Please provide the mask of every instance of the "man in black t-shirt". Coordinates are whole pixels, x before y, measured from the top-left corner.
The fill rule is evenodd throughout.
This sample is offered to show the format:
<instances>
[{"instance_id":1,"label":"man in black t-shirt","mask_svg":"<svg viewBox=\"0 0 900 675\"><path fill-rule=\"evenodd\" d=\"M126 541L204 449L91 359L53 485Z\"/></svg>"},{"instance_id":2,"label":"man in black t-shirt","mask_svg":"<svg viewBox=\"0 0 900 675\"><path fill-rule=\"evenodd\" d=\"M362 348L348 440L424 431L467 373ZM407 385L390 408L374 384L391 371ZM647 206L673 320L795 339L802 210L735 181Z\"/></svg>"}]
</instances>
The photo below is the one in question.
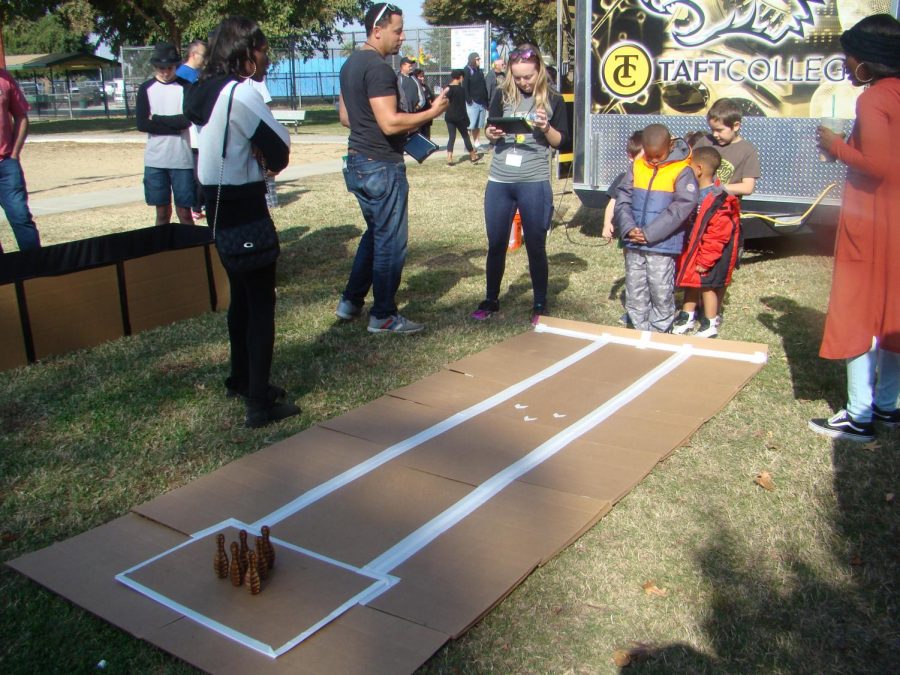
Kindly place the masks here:
<instances>
[{"instance_id":1,"label":"man in black t-shirt","mask_svg":"<svg viewBox=\"0 0 900 675\"><path fill-rule=\"evenodd\" d=\"M398 54L404 38L402 11L390 3L377 3L370 8L365 17L366 41L362 48L352 54L341 68L339 110L341 123L350 129L344 177L348 190L358 198L367 226L359 244L348 282L335 313L340 319L351 320L361 315L366 295L371 287L374 297L368 324L368 332L415 333L425 328L399 314L395 299L405 261L408 235L408 185L402 148L409 133L443 113L448 104L445 92L436 97L428 110L410 114L399 111L397 77L384 57Z\"/></svg>"}]
</instances>

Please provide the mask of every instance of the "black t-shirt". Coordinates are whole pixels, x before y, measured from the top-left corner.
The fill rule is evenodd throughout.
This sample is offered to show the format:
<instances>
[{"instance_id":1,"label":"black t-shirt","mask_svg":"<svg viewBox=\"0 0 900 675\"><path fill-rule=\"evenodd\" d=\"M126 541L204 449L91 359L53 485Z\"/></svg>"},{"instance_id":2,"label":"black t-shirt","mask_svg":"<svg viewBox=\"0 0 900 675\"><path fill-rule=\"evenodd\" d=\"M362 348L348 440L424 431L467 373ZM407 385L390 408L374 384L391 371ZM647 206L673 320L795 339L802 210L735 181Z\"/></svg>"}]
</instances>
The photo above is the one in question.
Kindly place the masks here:
<instances>
[{"instance_id":1,"label":"black t-shirt","mask_svg":"<svg viewBox=\"0 0 900 675\"><path fill-rule=\"evenodd\" d=\"M461 85L450 85L448 88L447 98L449 99L448 107L445 112L445 120L455 124L464 128L468 128L469 120L466 106L465 95Z\"/></svg>"},{"instance_id":2,"label":"black t-shirt","mask_svg":"<svg viewBox=\"0 0 900 675\"><path fill-rule=\"evenodd\" d=\"M352 53L340 70L340 87L344 103L350 122L349 148L373 159L388 161L402 161L406 134L387 136L383 133L377 123L369 99L387 96L399 97L396 74L379 53L373 50L362 49Z\"/></svg>"}]
</instances>

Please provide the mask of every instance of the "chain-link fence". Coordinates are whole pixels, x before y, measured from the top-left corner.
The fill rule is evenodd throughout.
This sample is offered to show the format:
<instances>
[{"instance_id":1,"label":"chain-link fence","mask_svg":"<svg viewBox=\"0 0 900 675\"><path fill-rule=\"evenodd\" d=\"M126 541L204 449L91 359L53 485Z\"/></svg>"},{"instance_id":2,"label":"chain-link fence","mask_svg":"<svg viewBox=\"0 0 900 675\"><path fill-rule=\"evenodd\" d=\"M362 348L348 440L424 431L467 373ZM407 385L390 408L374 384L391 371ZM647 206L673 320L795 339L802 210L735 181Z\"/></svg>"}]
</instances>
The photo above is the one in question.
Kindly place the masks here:
<instances>
[{"instance_id":1,"label":"chain-link fence","mask_svg":"<svg viewBox=\"0 0 900 675\"><path fill-rule=\"evenodd\" d=\"M361 32L342 33L341 42L330 47L326 53L305 59L292 38L269 38L269 55L271 62L265 81L275 107L297 109L301 107L304 101L335 102L340 94L339 73L348 56L365 42L365 34ZM401 53L387 60L395 70L399 70L400 60L405 57L413 58L424 72L429 86L444 87L449 81L449 74L452 69L464 67L465 63L452 63L452 31L459 28L484 29L482 54L489 54L488 27L483 24L476 26L433 27L407 30ZM145 81L153 76L153 68L150 63L153 46L122 47L120 58L122 65L124 90L123 103L129 114L133 114L137 89Z\"/></svg>"}]
</instances>

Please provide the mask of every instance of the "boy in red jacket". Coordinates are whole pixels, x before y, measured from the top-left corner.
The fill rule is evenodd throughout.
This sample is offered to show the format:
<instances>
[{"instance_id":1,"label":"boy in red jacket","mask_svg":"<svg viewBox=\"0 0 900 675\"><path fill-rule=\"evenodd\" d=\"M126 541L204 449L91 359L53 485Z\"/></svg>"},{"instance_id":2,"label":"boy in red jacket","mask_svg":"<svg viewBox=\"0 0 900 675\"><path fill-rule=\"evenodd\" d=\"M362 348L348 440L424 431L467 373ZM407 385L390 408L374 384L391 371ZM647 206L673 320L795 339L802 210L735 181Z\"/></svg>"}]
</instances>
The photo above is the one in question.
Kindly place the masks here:
<instances>
[{"instance_id":1,"label":"boy in red jacket","mask_svg":"<svg viewBox=\"0 0 900 675\"><path fill-rule=\"evenodd\" d=\"M715 177L721 163L721 155L714 147L695 147L690 164L700 187L700 204L696 220L685 249L680 257L675 285L684 289L684 300L682 310L676 318L671 331L675 334L685 334L695 326L697 305L702 297L703 315L699 322L697 337L712 338L717 336L719 306L729 283L737 260L740 236L740 205L738 199L724 191L716 182Z\"/></svg>"}]
</instances>

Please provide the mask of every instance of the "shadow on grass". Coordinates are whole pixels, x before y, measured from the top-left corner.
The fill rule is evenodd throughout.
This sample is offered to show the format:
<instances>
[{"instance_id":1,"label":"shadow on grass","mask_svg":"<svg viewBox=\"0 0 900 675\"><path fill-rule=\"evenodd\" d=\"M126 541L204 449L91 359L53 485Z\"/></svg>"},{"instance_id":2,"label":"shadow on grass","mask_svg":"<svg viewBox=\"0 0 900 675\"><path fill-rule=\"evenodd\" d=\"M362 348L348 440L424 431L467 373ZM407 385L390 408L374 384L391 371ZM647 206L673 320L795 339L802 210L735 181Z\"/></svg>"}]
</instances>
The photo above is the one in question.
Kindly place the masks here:
<instances>
[{"instance_id":1,"label":"shadow on grass","mask_svg":"<svg viewBox=\"0 0 900 675\"><path fill-rule=\"evenodd\" d=\"M818 357L818 350L824 326L824 313L818 310L800 306L795 300L781 296L769 296L759 299L771 311L758 314L758 320L771 331L780 336L790 372L795 400L806 401L824 399L832 411L844 406L845 394L843 376L843 362L824 360Z\"/></svg>"},{"instance_id":2,"label":"shadow on grass","mask_svg":"<svg viewBox=\"0 0 900 675\"><path fill-rule=\"evenodd\" d=\"M833 255L834 245L833 234L815 233L799 235L776 237L770 237L746 240L744 244L744 253L741 259L741 266L751 265L777 259L787 258L795 256L823 256L828 257Z\"/></svg>"},{"instance_id":3,"label":"shadow on grass","mask_svg":"<svg viewBox=\"0 0 900 675\"><path fill-rule=\"evenodd\" d=\"M547 302L551 313L558 297L569 287L571 274L583 272L588 268L587 262L582 258L570 252L559 252L548 257L549 270L548 291ZM525 273L511 283L505 296L509 302L517 298L523 298L530 294L532 289L531 279L529 273Z\"/></svg>"},{"instance_id":4,"label":"shadow on grass","mask_svg":"<svg viewBox=\"0 0 900 675\"><path fill-rule=\"evenodd\" d=\"M879 449L867 450L854 443L835 441L832 448L833 482L837 508L828 515L834 536L829 537L832 569L821 570L821 562L813 566L803 551L780 548L776 542L765 551L743 550L741 533L711 522L713 544L699 551L696 560L708 586L714 590L713 598L703 630L712 646L710 655L682 643L653 647L638 646L631 650L636 664L623 673L897 673L897 655L900 651L900 624L897 588L900 572L897 543L900 531L895 508L884 496L896 489L895 478L900 468L897 438L882 436ZM777 558L781 569L777 575L761 571L771 562L762 558Z\"/></svg>"}]
</instances>

